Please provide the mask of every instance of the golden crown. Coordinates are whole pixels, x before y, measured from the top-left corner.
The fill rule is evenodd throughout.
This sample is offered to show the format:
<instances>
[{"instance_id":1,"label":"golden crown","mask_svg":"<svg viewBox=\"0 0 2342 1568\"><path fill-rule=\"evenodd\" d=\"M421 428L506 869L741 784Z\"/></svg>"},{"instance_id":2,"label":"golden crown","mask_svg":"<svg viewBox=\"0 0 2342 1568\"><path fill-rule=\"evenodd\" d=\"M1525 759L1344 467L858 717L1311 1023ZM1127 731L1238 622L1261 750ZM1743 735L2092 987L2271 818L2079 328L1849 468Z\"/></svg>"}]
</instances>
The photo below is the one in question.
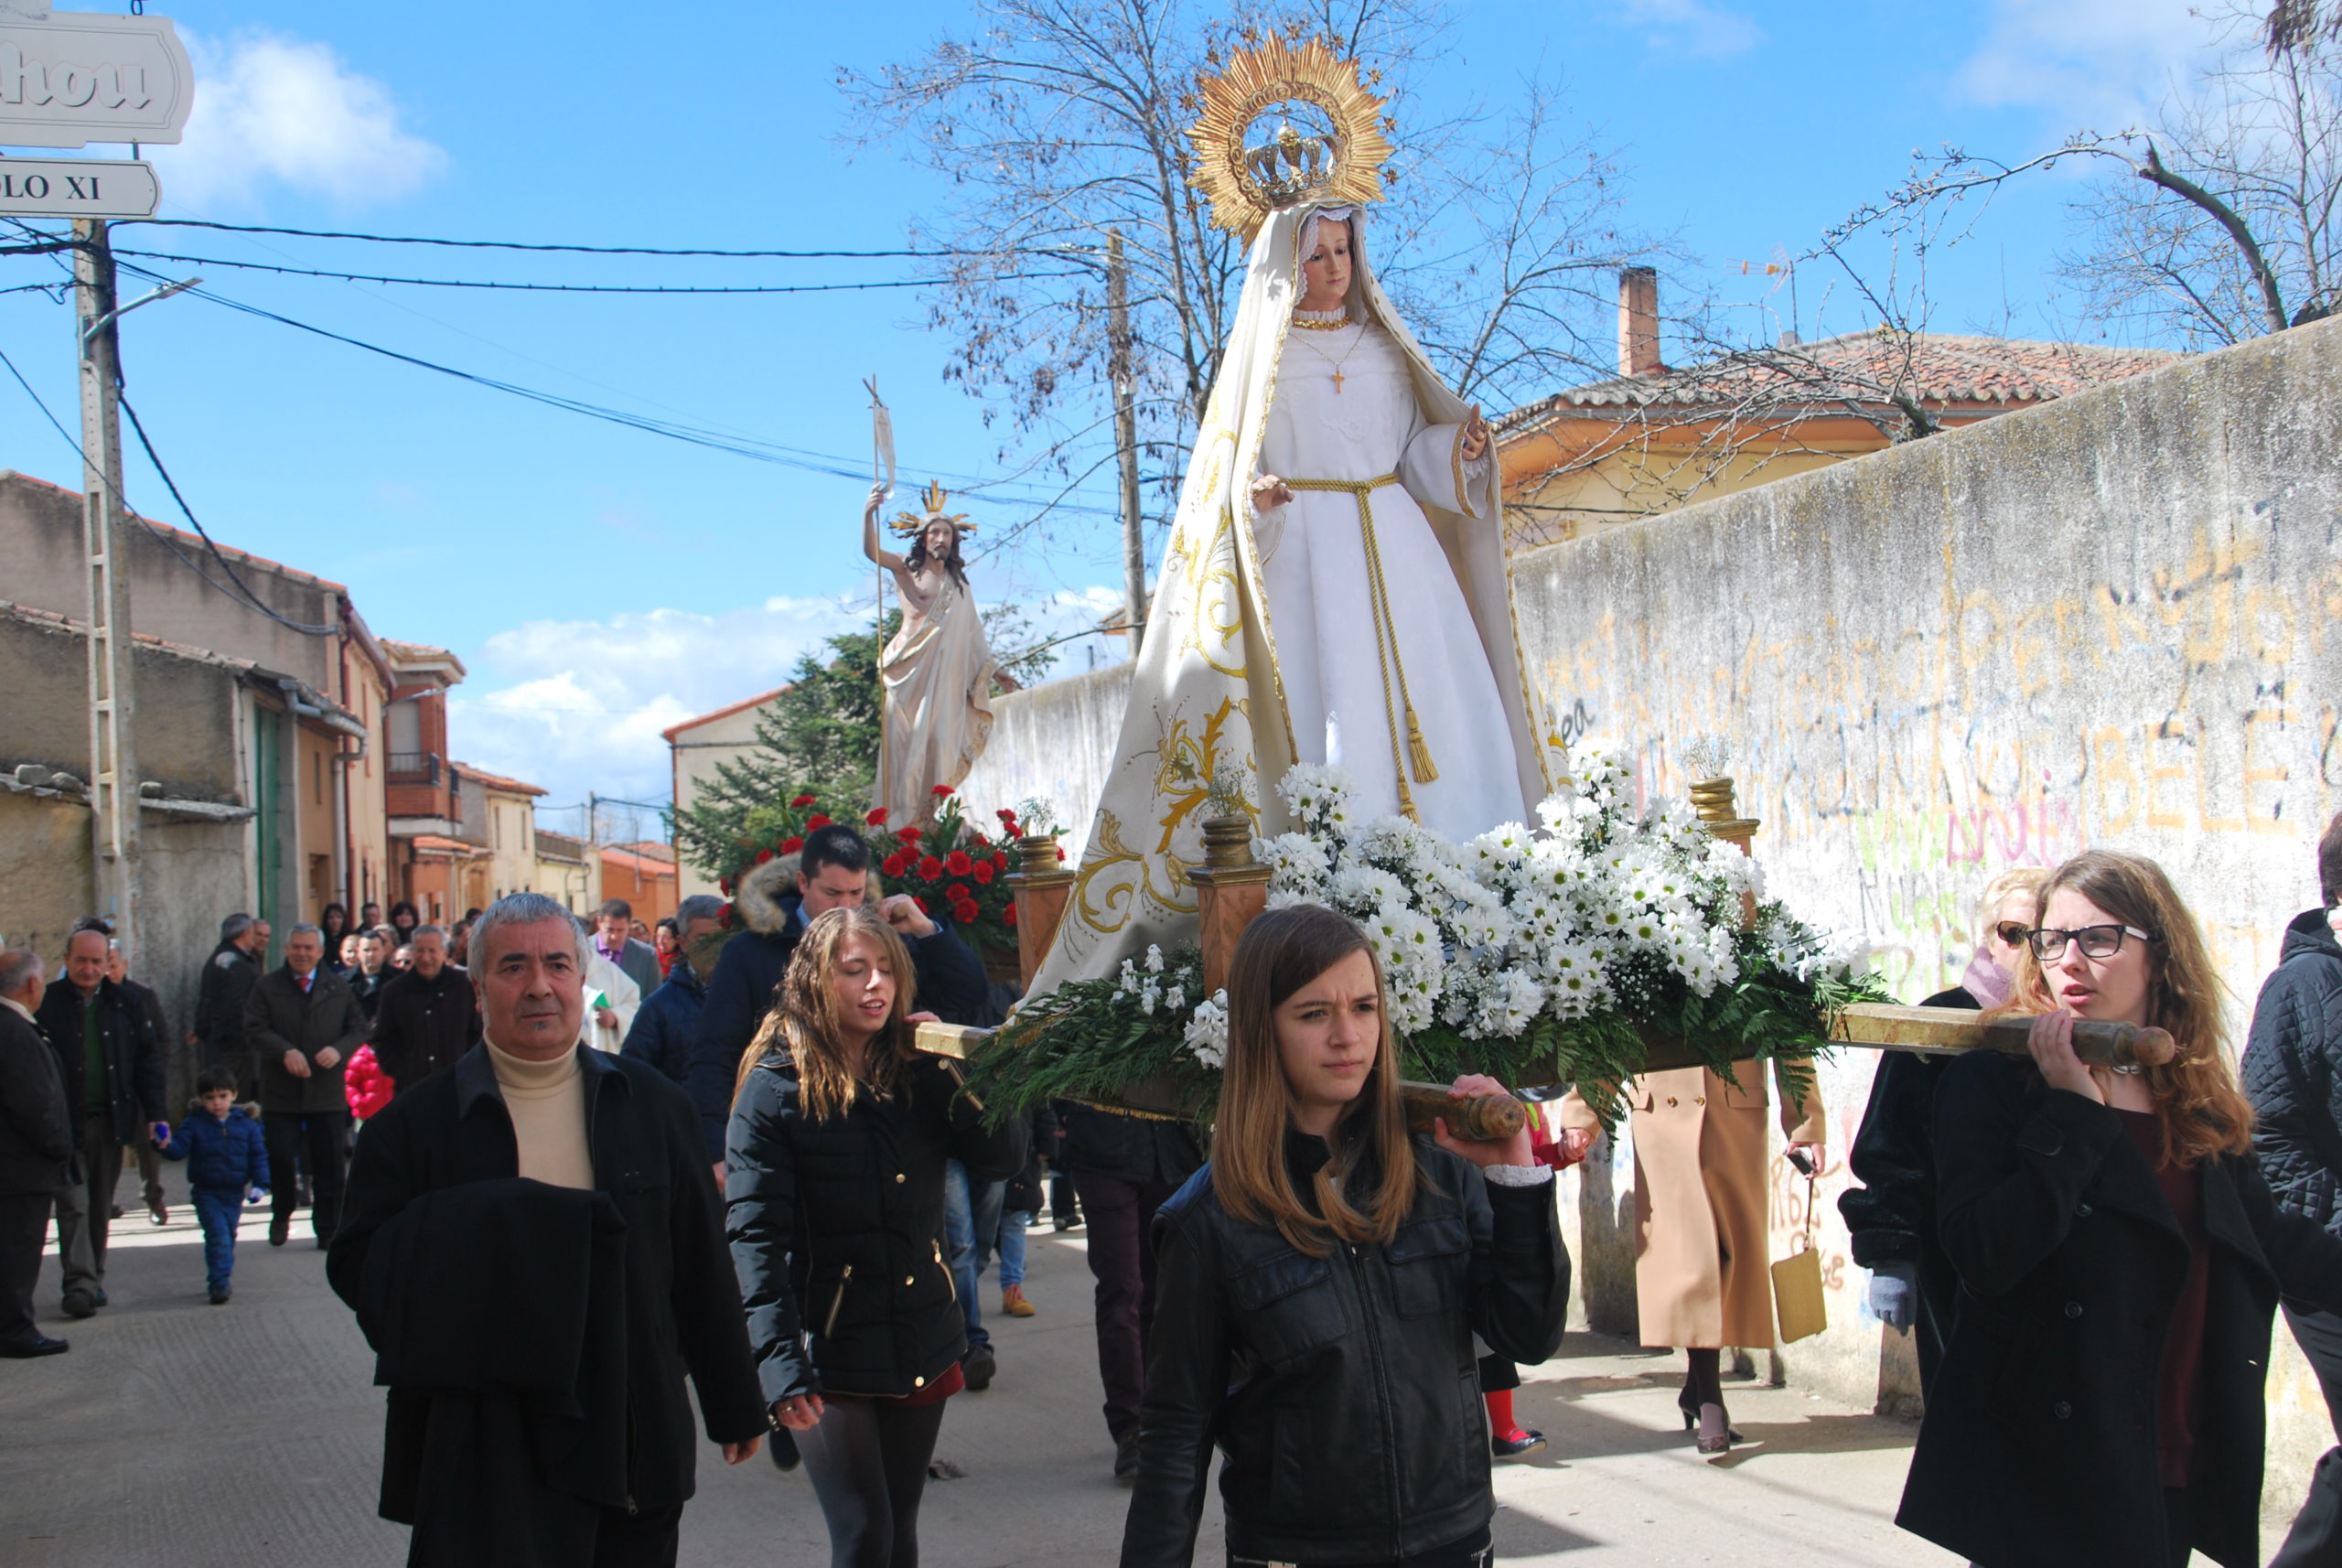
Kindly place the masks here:
<instances>
[{"instance_id":1,"label":"golden crown","mask_svg":"<svg viewBox=\"0 0 2342 1568\"><path fill-rule=\"evenodd\" d=\"M1271 213L1307 199L1345 205L1379 199L1382 193L1380 167L1395 150L1386 135L1391 125L1382 111L1387 100L1371 92L1360 62L1342 59L1320 38L1294 46L1279 36L1231 53L1224 70L1200 80L1201 116L1188 131L1198 166L1189 182L1209 200L1213 224L1250 241ZM1325 134L1305 134L1283 121L1266 141L1247 146L1245 138L1253 123L1273 107L1305 102L1321 112L1330 127Z\"/></svg>"},{"instance_id":2,"label":"golden crown","mask_svg":"<svg viewBox=\"0 0 2342 1568\"><path fill-rule=\"evenodd\" d=\"M961 534L969 534L977 531L977 525L966 521L966 513L944 516L943 510L948 494L939 482L931 482L920 496L925 509L923 513L906 511L898 513L889 525L897 534L907 537L918 535L932 521L940 518L953 524Z\"/></svg>"}]
</instances>

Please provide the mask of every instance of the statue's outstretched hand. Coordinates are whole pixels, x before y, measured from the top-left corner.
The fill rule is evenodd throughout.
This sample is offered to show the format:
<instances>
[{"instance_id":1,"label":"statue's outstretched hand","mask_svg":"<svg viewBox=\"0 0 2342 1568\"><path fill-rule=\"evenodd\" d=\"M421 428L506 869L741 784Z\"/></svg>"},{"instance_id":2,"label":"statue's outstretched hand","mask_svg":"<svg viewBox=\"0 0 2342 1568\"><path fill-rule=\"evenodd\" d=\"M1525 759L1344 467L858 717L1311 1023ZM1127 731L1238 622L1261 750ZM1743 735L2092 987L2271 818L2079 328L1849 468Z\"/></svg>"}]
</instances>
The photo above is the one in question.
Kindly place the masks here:
<instances>
[{"instance_id":1,"label":"statue's outstretched hand","mask_svg":"<svg viewBox=\"0 0 2342 1568\"><path fill-rule=\"evenodd\" d=\"M1488 427L1477 406L1474 406L1463 427L1460 447L1461 456L1466 461L1477 461L1488 450L1489 435Z\"/></svg>"},{"instance_id":2,"label":"statue's outstretched hand","mask_svg":"<svg viewBox=\"0 0 2342 1568\"><path fill-rule=\"evenodd\" d=\"M1256 513L1263 512L1290 504L1294 499L1292 491L1280 478L1273 474L1264 474L1254 479L1251 489L1252 503Z\"/></svg>"},{"instance_id":3,"label":"statue's outstretched hand","mask_svg":"<svg viewBox=\"0 0 2342 1568\"><path fill-rule=\"evenodd\" d=\"M877 481L873 484L865 505L865 522L875 522L880 508L886 499L887 487L884 481Z\"/></svg>"}]
</instances>

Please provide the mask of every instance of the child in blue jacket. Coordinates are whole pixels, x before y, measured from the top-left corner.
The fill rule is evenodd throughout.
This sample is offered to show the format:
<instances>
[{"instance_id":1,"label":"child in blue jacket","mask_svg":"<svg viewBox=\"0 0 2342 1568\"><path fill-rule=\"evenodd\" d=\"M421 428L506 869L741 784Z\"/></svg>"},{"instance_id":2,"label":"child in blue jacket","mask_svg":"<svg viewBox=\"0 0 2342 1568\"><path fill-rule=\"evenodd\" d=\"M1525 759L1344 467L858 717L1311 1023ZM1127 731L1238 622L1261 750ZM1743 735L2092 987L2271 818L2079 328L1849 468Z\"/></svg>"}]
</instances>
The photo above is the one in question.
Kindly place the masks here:
<instances>
[{"instance_id":1,"label":"child in blue jacket","mask_svg":"<svg viewBox=\"0 0 2342 1568\"><path fill-rule=\"evenodd\" d=\"M250 1191L270 1186L269 1167L261 1125L253 1116L235 1113L236 1083L232 1074L215 1066L198 1074L197 1088L202 1109L190 1113L175 1132L157 1122L156 1133L167 1136L160 1148L166 1158L188 1161L194 1203L202 1230L209 1300L215 1305L229 1301L236 1230Z\"/></svg>"}]
</instances>

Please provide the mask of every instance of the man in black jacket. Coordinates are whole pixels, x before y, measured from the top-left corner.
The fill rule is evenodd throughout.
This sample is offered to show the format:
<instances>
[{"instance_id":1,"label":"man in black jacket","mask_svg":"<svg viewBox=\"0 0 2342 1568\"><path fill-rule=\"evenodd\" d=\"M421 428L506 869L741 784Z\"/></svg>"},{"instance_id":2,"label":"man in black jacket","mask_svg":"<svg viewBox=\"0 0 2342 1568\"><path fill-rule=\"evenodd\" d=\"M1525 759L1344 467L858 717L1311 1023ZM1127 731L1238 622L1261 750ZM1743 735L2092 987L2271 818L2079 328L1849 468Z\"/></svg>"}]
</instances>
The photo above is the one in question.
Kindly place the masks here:
<instances>
[{"instance_id":1,"label":"man in black jacket","mask_svg":"<svg viewBox=\"0 0 2342 1568\"><path fill-rule=\"evenodd\" d=\"M25 1359L67 1351L69 1342L40 1334L32 1305L48 1221L57 1193L68 1185L74 1146L66 1099L55 1056L34 1020L45 991L38 955L23 949L0 952L0 1358Z\"/></svg>"},{"instance_id":2,"label":"man in black jacket","mask_svg":"<svg viewBox=\"0 0 2342 1568\"><path fill-rule=\"evenodd\" d=\"M2255 1150L2277 1202L2342 1236L2342 942L2337 942L2336 920L2342 916L2342 814L2337 815L2319 842L2317 855L2322 907L2300 914L2286 928L2278 968L2266 981L2256 1004L2241 1068L2242 1085L2256 1108ZM2304 1506L2272 1568L2303 1568L2342 1561L2342 1447L2322 1456ZM2324 1391L2337 1434L2342 1438L2342 1316L2287 1302L2284 1314Z\"/></svg>"},{"instance_id":3,"label":"man in black jacket","mask_svg":"<svg viewBox=\"0 0 2342 1568\"><path fill-rule=\"evenodd\" d=\"M403 1094L435 1072L452 1065L480 1041L482 1030L475 987L466 972L447 961L446 936L437 926L418 927L410 944L414 961L410 970L394 972L383 987L373 1021L371 1041L380 1068L393 1079L393 1095Z\"/></svg>"},{"instance_id":4,"label":"man in black jacket","mask_svg":"<svg viewBox=\"0 0 2342 1568\"><path fill-rule=\"evenodd\" d=\"M869 847L853 828L833 823L809 833L798 856L792 891L788 861L777 858L748 874L735 895L734 908L747 929L725 942L710 983L692 1047L690 1090L701 1117L708 1157L721 1183L733 1089L741 1057L773 1003L774 993L807 922L826 910L865 902L870 871ZM917 973L916 1006L950 1023L978 1023L988 997L983 966L969 948L927 916L908 895L884 899L878 909L904 940Z\"/></svg>"},{"instance_id":5,"label":"man in black jacket","mask_svg":"<svg viewBox=\"0 0 2342 1568\"><path fill-rule=\"evenodd\" d=\"M167 1047L171 1036L160 997L154 990L128 977L126 957L120 942L109 930L107 978L120 988L145 1020L159 1047ZM158 1226L168 1224L168 1209L165 1203L161 1176L162 1153L151 1138L141 1137L133 1144L140 1174L142 1197L152 1224ZM109 1215L113 1219L121 1218L120 1205L109 1194Z\"/></svg>"},{"instance_id":6,"label":"man in black jacket","mask_svg":"<svg viewBox=\"0 0 2342 1568\"><path fill-rule=\"evenodd\" d=\"M299 1197L294 1177L297 1162L305 1165L312 1186L312 1223L318 1249L328 1246L338 1219L343 1186L343 1149L349 1112L343 1085L348 1058L366 1037L367 1023L346 981L321 967L324 936L318 927L295 925L288 934L285 966L260 977L247 999L245 1033L260 1054L260 1101L274 1187L269 1244L285 1245Z\"/></svg>"},{"instance_id":7,"label":"man in black jacket","mask_svg":"<svg viewBox=\"0 0 2342 1568\"><path fill-rule=\"evenodd\" d=\"M65 1261L64 1307L70 1316L88 1316L106 1304L104 1282L111 1204L124 1146L150 1135L149 1125L167 1119L161 1046L143 1014L106 975L108 940L102 928L75 930L67 942L67 983L48 990L36 1016L56 1056L76 1131L83 1179L59 1192L57 1202L60 1251Z\"/></svg>"},{"instance_id":8,"label":"man in black jacket","mask_svg":"<svg viewBox=\"0 0 2342 1568\"><path fill-rule=\"evenodd\" d=\"M682 1508L693 1492L694 1444L687 1371L707 1435L735 1465L755 1455L768 1420L748 1349L742 1303L692 1106L679 1090L644 1065L581 1047L586 940L561 905L538 894L501 898L473 928L471 969L484 1001L487 1038L449 1070L432 1075L371 1119L357 1148L345 1220L329 1251L328 1275L378 1352L377 1380L390 1389L380 1511L414 1528L409 1564L543 1563L615 1568L673 1564Z\"/></svg>"},{"instance_id":9,"label":"man in black jacket","mask_svg":"<svg viewBox=\"0 0 2342 1568\"><path fill-rule=\"evenodd\" d=\"M242 912L222 919L220 941L203 967L188 1043L199 1048L202 1061L221 1066L236 1075L241 1097L248 1100L258 1097L257 1060L244 1036L245 1005L252 986L260 976L271 933L268 924Z\"/></svg>"},{"instance_id":10,"label":"man in black jacket","mask_svg":"<svg viewBox=\"0 0 2342 1568\"><path fill-rule=\"evenodd\" d=\"M1204 1163L1196 1138L1186 1124L1068 1105L1063 1112L1063 1161L1070 1169L1088 1227L1086 1254L1095 1283L1094 1326L1107 1423L1116 1446L1114 1475L1127 1480L1137 1473L1141 1402L1155 1295L1155 1214Z\"/></svg>"}]
</instances>

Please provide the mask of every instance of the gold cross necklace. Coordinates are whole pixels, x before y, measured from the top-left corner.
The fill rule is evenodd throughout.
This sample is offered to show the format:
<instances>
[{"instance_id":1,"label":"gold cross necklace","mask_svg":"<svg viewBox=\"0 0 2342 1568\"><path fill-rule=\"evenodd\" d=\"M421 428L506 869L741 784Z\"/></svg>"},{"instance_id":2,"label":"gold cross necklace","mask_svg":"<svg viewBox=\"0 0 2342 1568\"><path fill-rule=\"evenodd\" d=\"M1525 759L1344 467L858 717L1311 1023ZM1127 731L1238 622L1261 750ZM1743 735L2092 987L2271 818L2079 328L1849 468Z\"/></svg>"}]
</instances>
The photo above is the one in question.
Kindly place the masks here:
<instances>
[{"instance_id":1,"label":"gold cross necklace","mask_svg":"<svg viewBox=\"0 0 2342 1568\"><path fill-rule=\"evenodd\" d=\"M1342 368L1364 340L1365 335L1361 332L1338 360L1310 342L1311 351L1329 365L1335 391L1338 396L1343 391L1343 384L1347 379ZM1294 326L1310 330L1334 330L1352 325L1346 314L1338 320L1314 320L1306 318L1306 314L1297 311L1294 319Z\"/></svg>"}]
</instances>

